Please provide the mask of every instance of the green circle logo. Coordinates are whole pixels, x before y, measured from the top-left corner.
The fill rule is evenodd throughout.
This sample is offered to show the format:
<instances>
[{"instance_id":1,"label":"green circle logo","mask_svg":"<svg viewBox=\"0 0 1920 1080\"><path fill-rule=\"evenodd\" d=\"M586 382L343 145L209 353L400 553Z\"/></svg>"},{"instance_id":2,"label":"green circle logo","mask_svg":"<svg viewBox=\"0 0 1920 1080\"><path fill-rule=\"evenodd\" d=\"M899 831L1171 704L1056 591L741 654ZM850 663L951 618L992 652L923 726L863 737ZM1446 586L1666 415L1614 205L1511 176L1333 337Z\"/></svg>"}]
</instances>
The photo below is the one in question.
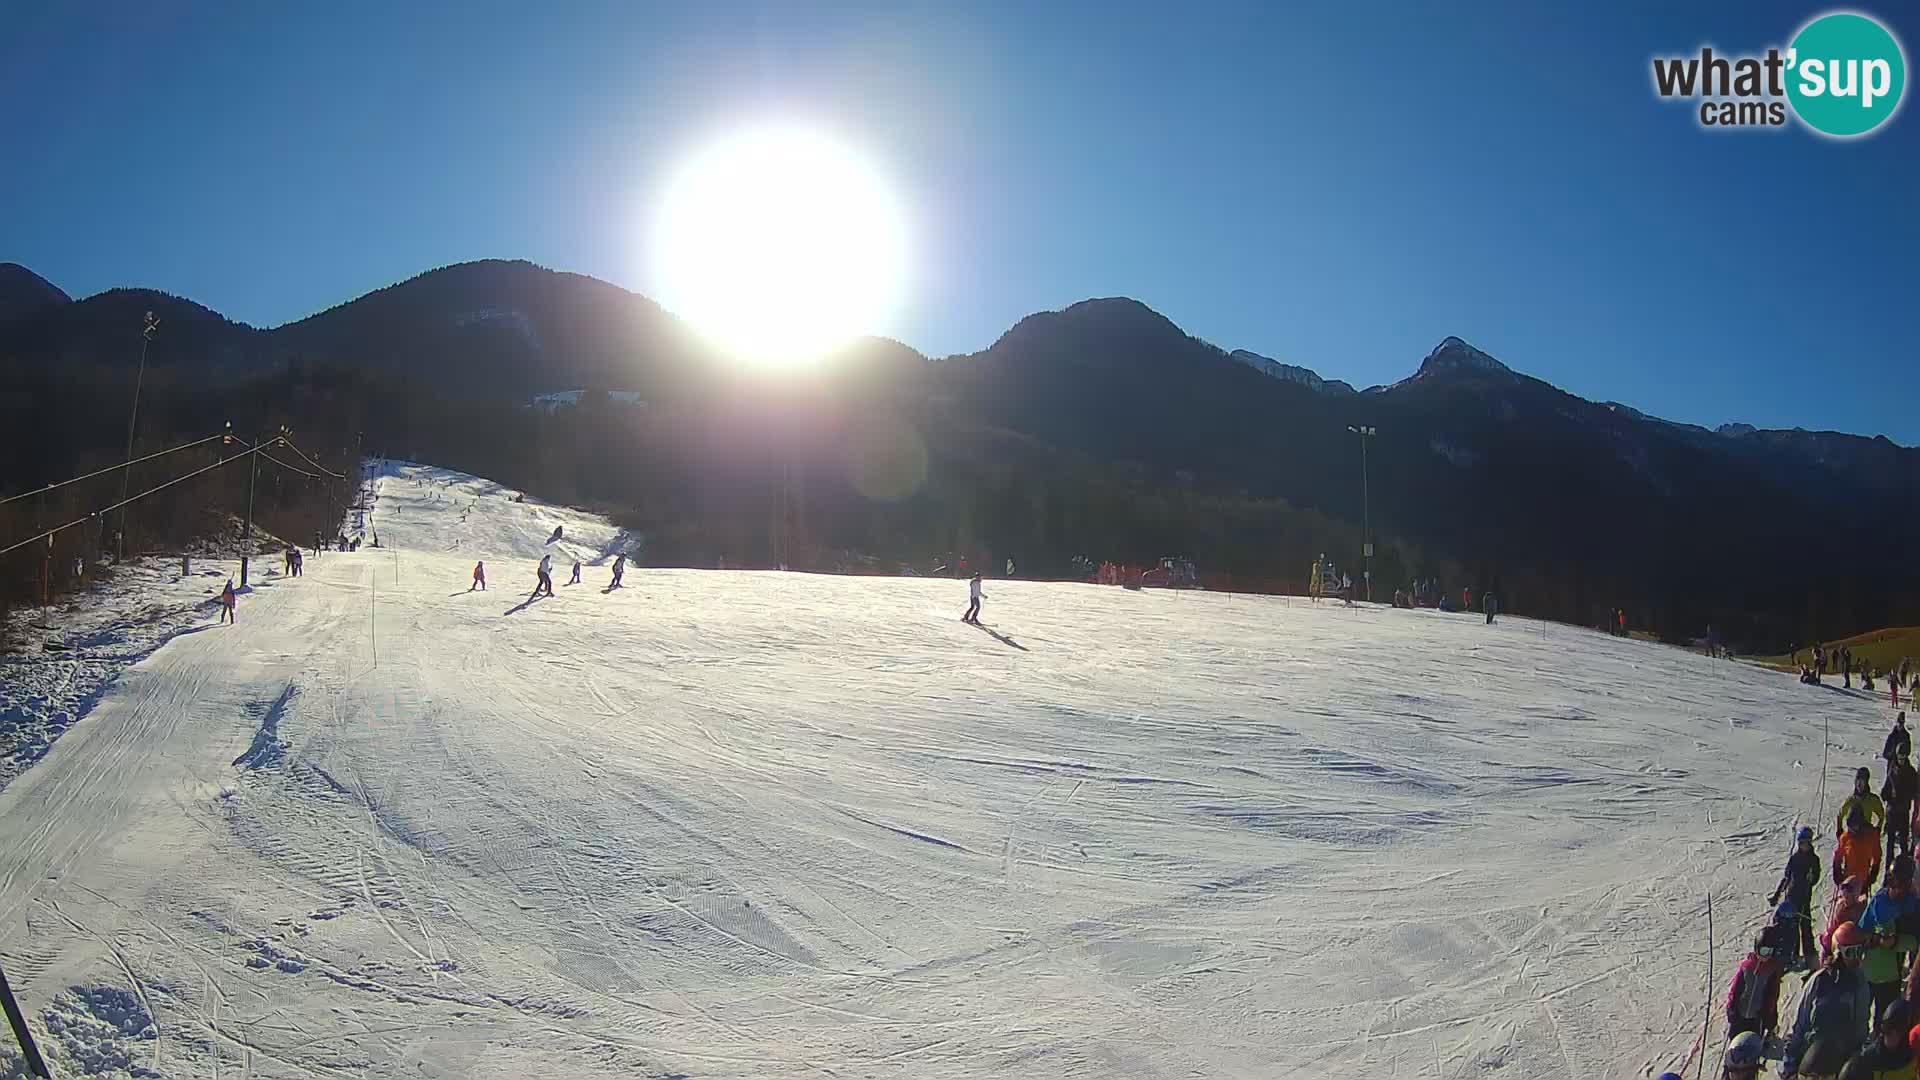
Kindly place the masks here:
<instances>
[{"instance_id":1,"label":"green circle logo","mask_svg":"<svg viewBox=\"0 0 1920 1080\"><path fill-rule=\"evenodd\" d=\"M1895 113L1903 96L1905 77L1904 55L1896 38L1876 20L1856 13L1832 13L1814 20L1801 30L1789 47L1788 97L1798 117L1815 130L1834 137L1854 137L1874 130Z\"/></svg>"}]
</instances>

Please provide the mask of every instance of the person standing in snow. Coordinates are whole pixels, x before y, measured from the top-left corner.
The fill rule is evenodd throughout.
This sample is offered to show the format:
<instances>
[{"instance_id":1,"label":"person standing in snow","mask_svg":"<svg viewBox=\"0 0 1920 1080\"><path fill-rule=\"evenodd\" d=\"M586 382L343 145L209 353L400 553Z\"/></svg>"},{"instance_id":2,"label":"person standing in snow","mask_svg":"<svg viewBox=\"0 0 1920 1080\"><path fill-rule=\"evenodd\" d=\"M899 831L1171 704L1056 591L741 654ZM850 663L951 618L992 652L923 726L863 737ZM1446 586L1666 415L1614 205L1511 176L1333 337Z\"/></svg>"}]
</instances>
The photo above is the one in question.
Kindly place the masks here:
<instances>
[{"instance_id":1,"label":"person standing in snow","mask_svg":"<svg viewBox=\"0 0 1920 1080\"><path fill-rule=\"evenodd\" d=\"M1897 854L1910 854L1912 850L1911 818L1917 801L1920 797L1920 773L1908 762L1906 747L1896 747L1896 754L1889 765L1881 793L1887 812L1885 831L1888 866L1892 864Z\"/></svg>"},{"instance_id":2,"label":"person standing in snow","mask_svg":"<svg viewBox=\"0 0 1920 1080\"><path fill-rule=\"evenodd\" d=\"M231 577L226 583L219 597L219 602L221 610L219 622L223 624L237 623L236 616L237 596Z\"/></svg>"},{"instance_id":3,"label":"person standing in snow","mask_svg":"<svg viewBox=\"0 0 1920 1080\"><path fill-rule=\"evenodd\" d=\"M1878 834L1886 825L1886 808L1881 799L1873 794L1870 788L1870 769L1863 765L1856 770L1852 792L1839 808L1836 818L1836 830L1844 828L1851 813L1857 808L1866 814L1866 827Z\"/></svg>"},{"instance_id":4,"label":"person standing in snow","mask_svg":"<svg viewBox=\"0 0 1920 1080\"><path fill-rule=\"evenodd\" d=\"M1491 591L1483 593L1483 603L1485 610L1485 620L1487 625L1492 625L1498 612L1498 605L1497 596Z\"/></svg>"},{"instance_id":5,"label":"person standing in snow","mask_svg":"<svg viewBox=\"0 0 1920 1080\"><path fill-rule=\"evenodd\" d=\"M1854 923L1844 923L1835 930L1831 960L1807 983L1794 1023L1784 1045L1781 1074L1784 1079L1804 1075L1810 1078L1834 1076L1867 1037L1873 1017L1872 994L1859 969L1870 937Z\"/></svg>"},{"instance_id":6,"label":"person standing in snow","mask_svg":"<svg viewBox=\"0 0 1920 1080\"><path fill-rule=\"evenodd\" d=\"M1843 647L1840 651L1840 656L1844 683L1844 687L1850 689L1852 685L1853 659L1850 648Z\"/></svg>"},{"instance_id":7,"label":"person standing in snow","mask_svg":"<svg viewBox=\"0 0 1920 1080\"><path fill-rule=\"evenodd\" d=\"M537 569L537 581L533 596L538 597L542 595L552 596L551 571L551 555L547 554L542 557Z\"/></svg>"},{"instance_id":8,"label":"person standing in snow","mask_svg":"<svg viewBox=\"0 0 1920 1080\"><path fill-rule=\"evenodd\" d=\"M1832 876L1837 884L1857 876L1863 879L1869 888L1878 879L1881 857L1879 831L1868 827L1864 805L1855 805L1846 817L1844 829L1838 837L1832 858Z\"/></svg>"},{"instance_id":9,"label":"person standing in snow","mask_svg":"<svg viewBox=\"0 0 1920 1080\"><path fill-rule=\"evenodd\" d=\"M1015 561L1010 555L1006 560L1006 576L1009 578L1013 577L1015 572Z\"/></svg>"},{"instance_id":10,"label":"person standing in snow","mask_svg":"<svg viewBox=\"0 0 1920 1080\"><path fill-rule=\"evenodd\" d=\"M569 584L577 584L581 583L581 563L576 559L573 564Z\"/></svg>"},{"instance_id":11,"label":"person standing in snow","mask_svg":"<svg viewBox=\"0 0 1920 1080\"><path fill-rule=\"evenodd\" d=\"M472 573L472 580L469 591L486 591L486 583L484 561L477 561Z\"/></svg>"},{"instance_id":12,"label":"person standing in snow","mask_svg":"<svg viewBox=\"0 0 1920 1080\"><path fill-rule=\"evenodd\" d=\"M626 554L623 552L616 556L612 571L612 579L610 588L618 588L622 586L622 581L626 559Z\"/></svg>"},{"instance_id":13,"label":"person standing in snow","mask_svg":"<svg viewBox=\"0 0 1920 1080\"><path fill-rule=\"evenodd\" d=\"M978 625L978 617L983 597L981 586L982 576L978 573L974 573L970 579L969 588L970 604L961 621Z\"/></svg>"},{"instance_id":14,"label":"person standing in snow","mask_svg":"<svg viewBox=\"0 0 1920 1080\"><path fill-rule=\"evenodd\" d=\"M1724 1002L1724 1012L1727 1020L1729 1041L1748 1031L1766 1038L1778 1027L1778 999L1784 967L1777 957L1776 935L1784 928L1770 927L1759 932L1749 953L1736 969Z\"/></svg>"},{"instance_id":15,"label":"person standing in snow","mask_svg":"<svg viewBox=\"0 0 1920 1080\"><path fill-rule=\"evenodd\" d=\"M1911 735L1905 724L1905 712L1899 712L1883 746L1882 759L1891 762L1898 755L1908 755L1911 751Z\"/></svg>"},{"instance_id":16,"label":"person standing in snow","mask_svg":"<svg viewBox=\"0 0 1920 1080\"><path fill-rule=\"evenodd\" d=\"M1821 864L1813 844L1813 829L1801 825L1796 834L1796 844L1769 902L1777 907L1785 900L1794 924L1787 927L1785 932L1797 937L1799 947L1798 960L1810 969L1815 957L1813 935L1813 893L1821 874ZM1779 943L1783 953L1792 953L1792 940L1784 940Z\"/></svg>"},{"instance_id":17,"label":"person standing in snow","mask_svg":"<svg viewBox=\"0 0 1920 1080\"><path fill-rule=\"evenodd\" d=\"M1920 901L1913 892L1914 860L1911 855L1903 855L1891 862L1885 885L1869 902L1857 925L1871 936L1862 963L1862 973L1869 984L1876 1012L1902 995L1905 967L1901 962L1903 954L1910 954L1920 947L1920 938L1916 938L1913 923L1920 910Z\"/></svg>"}]
</instances>

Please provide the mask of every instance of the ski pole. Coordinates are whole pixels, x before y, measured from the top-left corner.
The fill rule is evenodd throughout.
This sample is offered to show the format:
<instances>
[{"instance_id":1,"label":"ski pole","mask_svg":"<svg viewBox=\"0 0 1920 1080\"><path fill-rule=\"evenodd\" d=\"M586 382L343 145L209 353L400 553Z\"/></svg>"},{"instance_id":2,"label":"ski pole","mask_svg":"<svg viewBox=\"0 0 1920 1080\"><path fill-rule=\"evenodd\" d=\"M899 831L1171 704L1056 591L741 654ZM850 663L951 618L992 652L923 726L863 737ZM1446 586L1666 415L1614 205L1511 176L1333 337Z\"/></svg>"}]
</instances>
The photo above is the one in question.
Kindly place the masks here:
<instances>
[{"instance_id":1,"label":"ski pole","mask_svg":"<svg viewBox=\"0 0 1920 1080\"><path fill-rule=\"evenodd\" d=\"M1714 939L1711 890L1706 898L1708 938L1707 953L1707 977L1701 1044L1703 1051L1696 1063L1696 1080L1700 1080L1703 1075L1706 1042L1710 1025L1714 984L1713 979L1713 951ZM1725 1051L1724 1046L1720 1071L1724 1074L1724 1057Z\"/></svg>"}]
</instances>

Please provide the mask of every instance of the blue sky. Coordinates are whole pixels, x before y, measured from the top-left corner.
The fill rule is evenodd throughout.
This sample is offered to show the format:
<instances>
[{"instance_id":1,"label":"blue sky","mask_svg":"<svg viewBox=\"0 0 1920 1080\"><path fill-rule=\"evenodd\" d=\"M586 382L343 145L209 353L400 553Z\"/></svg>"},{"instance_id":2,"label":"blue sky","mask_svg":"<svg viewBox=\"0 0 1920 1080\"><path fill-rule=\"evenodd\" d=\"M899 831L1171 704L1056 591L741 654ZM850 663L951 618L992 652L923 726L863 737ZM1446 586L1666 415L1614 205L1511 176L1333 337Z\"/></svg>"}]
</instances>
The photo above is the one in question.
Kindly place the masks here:
<instances>
[{"instance_id":1,"label":"blue sky","mask_svg":"<svg viewBox=\"0 0 1920 1080\"><path fill-rule=\"evenodd\" d=\"M1654 98L1649 57L1783 45L1822 5L1173 5L1161 3L347 4L329 5L31 5L12 9L0 48L0 258L22 262L78 296L125 283L164 288L256 325L276 325L437 265L483 257L525 258L650 292L645 213L674 157L709 133L776 115L819 125L860 146L893 178L914 222L911 290L885 332L936 356L983 348L1022 315L1092 296L1133 295L1215 344L1251 349L1361 385L1403 378L1448 333L1574 392L1691 422L1841 428L1920 444L1920 361L1920 122L1911 103L1879 135L1846 144L1788 130L1707 133L1687 105ZM1891 5L1861 8L1893 26L1913 57L1920 16Z\"/></svg>"}]
</instances>

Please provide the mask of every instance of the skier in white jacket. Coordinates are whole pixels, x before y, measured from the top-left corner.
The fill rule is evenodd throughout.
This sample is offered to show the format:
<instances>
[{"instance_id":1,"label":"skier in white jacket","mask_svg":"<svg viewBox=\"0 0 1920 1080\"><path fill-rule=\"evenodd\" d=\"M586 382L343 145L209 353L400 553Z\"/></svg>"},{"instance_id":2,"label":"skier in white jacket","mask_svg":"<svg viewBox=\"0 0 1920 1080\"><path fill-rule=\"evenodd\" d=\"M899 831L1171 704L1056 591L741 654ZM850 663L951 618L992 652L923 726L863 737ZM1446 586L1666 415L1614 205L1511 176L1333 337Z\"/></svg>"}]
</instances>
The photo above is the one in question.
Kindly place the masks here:
<instances>
[{"instance_id":1,"label":"skier in white jacket","mask_svg":"<svg viewBox=\"0 0 1920 1080\"><path fill-rule=\"evenodd\" d=\"M543 556L537 571L538 579L533 595L537 597L543 594L553 596L553 588L551 580L551 554Z\"/></svg>"},{"instance_id":2,"label":"skier in white jacket","mask_svg":"<svg viewBox=\"0 0 1920 1080\"><path fill-rule=\"evenodd\" d=\"M977 572L972 575L969 584L970 603L962 621L978 625L978 616L983 596L981 587L982 573Z\"/></svg>"}]
</instances>

